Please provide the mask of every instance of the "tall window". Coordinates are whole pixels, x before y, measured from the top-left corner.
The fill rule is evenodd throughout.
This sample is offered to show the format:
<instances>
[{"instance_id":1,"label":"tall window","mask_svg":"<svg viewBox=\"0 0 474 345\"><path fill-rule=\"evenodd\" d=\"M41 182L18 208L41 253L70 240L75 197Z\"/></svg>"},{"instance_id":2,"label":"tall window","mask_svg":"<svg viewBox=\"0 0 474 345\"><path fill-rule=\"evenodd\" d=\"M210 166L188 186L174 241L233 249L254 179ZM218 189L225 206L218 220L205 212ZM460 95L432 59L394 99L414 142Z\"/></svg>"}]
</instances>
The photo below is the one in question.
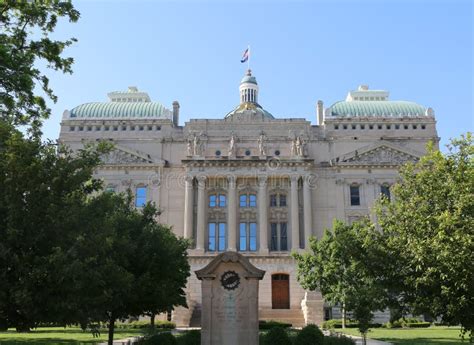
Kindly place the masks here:
<instances>
[{"instance_id":1,"label":"tall window","mask_svg":"<svg viewBox=\"0 0 474 345\"><path fill-rule=\"evenodd\" d=\"M146 191L147 193L146 187L137 187L136 190L135 200L136 202L136 207L143 207L146 203Z\"/></svg>"},{"instance_id":2,"label":"tall window","mask_svg":"<svg viewBox=\"0 0 474 345\"><path fill-rule=\"evenodd\" d=\"M241 208L252 207L256 207L257 205L257 198L255 194L241 194L239 198L239 204Z\"/></svg>"},{"instance_id":3,"label":"tall window","mask_svg":"<svg viewBox=\"0 0 474 345\"><path fill-rule=\"evenodd\" d=\"M253 222L246 223L242 222L239 228L240 235L239 248L240 251L257 251L257 223Z\"/></svg>"},{"instance_id":4,"label":"tall window","mask_svg":"<svg viewBox=\"0 0 474 345\"><path fill-rule=\"evenodd\" d=\"M278 194L274 194L270 195L270 207L287 207L286 194L283 194L277 193Z\"/></svg>"},{"instance_id":5,"label":"tall window","mask_svg":"<svg viewBox=\"0 0 474 345\"><path fill-rule=\"evenodd\" d=\"M226 223L208 223L208 251L225 251L226 247Z\"/></svg>"},{"instance_id":6,"label":"tall window","mask_svg":"<svg viewBox=\"0 0 474 345\"><path fill-rule=\"evenodd\" d=\"M285 222L281 222L279 223L271 223L271 250L274 251L287 251L288 249L287 227L287 223Z\"/></svg>"},{"instance_id":7,"label":"tall window","mask_svg":"<svg viewBox=\"0 0 474 345\"><path fill-rule=\"evenodd\" d=\"M350 198L351 206L356 206L360 205L360 187L357 185L351 185L350 188Z\"/></svg>"},{"instance_id":8,"label":"tall window","mask_svg":"<svg viewBox=\"0 0 474 345\"><path fill-rule=\"evenodd\" d=\"M212 194L210 195L209 196L209 207L212 208L216 208L216 207L220 208L224 208L226 205L226 195L224 194Z\"/></svg>"},{"instance_id":9,"label":"tall window","mask_svg":"<svg viewBox=\"0 0 474 345\"><path fill-rule=\"evenodd\" d=\"M391 196L390 193L390 186L386 184L385 184L381 186L381 194L387 198L389 201Z\"/></svg>"}]
</instances>

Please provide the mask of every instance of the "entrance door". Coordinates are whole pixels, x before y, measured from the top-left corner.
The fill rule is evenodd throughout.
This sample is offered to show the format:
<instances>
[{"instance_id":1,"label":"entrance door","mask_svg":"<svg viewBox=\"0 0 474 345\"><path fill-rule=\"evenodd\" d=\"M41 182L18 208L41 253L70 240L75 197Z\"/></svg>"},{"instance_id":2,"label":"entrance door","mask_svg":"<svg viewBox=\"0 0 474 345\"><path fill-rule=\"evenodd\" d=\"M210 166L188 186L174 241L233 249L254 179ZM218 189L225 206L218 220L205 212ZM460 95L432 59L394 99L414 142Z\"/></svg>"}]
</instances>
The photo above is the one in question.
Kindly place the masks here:
<instances>
[{"instance_id":1,"label":"entrance door","mask_svg":"<svg viewBox=\"0 0 474 345\"><path fill-rule=\"evenodd\" d=\"M285 274L273 274L272 277L272 309L290 309L289 296L289 275Z\"/></svg>"}]
</instances>

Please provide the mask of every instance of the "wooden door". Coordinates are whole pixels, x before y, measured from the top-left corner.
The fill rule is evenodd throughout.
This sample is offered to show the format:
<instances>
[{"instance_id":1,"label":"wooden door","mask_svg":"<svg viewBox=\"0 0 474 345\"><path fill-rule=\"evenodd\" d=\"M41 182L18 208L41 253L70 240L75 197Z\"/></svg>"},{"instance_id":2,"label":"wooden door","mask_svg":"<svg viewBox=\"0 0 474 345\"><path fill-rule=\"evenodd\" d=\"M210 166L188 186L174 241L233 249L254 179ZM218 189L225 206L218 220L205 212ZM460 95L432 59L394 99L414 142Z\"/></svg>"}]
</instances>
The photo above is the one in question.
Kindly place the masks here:
<instances>
[{"instance_id":1,"label":"wooden door","mask_svg":"<svg viewBox=\"0 0 474 345\"><path fill-rule=\"evenodd\" d=\"M289 290L289 275L285 274L273 274L272 277L272 309L290 309Z\"/></svg>"}]
</instances>

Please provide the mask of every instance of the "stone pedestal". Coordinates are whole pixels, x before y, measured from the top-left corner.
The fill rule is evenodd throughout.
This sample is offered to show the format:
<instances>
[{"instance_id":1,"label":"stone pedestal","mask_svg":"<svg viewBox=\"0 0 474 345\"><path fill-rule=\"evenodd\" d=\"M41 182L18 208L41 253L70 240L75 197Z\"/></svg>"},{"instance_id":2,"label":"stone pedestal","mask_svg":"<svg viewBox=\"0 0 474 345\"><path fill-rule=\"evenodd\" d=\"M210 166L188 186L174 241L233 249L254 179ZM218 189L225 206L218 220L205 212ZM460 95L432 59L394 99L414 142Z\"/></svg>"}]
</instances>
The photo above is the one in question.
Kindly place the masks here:
<instances>
[{"instance_id":1,"label":"stone pedestal","mask_svg":"<svg viewBox=\"0 0 474 345\"><path fill-rule=\"evenodd\" d=\"M263 277L265 272L256 268L242 254L235 252L226 252L219 255L204 268L195 272L198 279L202 280L202 302L201 345L257 345L259 341L258 292L259 282Z\"/></svg>"}]
</instances>

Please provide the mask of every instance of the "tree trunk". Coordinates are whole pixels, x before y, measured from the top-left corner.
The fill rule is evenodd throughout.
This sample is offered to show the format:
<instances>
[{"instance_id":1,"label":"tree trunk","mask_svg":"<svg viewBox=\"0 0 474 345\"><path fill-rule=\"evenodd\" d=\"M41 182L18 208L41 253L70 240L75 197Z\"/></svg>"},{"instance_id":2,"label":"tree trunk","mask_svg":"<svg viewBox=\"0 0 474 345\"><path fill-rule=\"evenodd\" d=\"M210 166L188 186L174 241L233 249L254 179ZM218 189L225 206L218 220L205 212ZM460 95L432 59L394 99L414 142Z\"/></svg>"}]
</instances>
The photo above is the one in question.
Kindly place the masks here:
<instances>
[{"instance_id":1,"label":"tree trunk","mask_svg":"<svg viewBox=\"0 0 474 345\"><path fill-rule=\"evenodd\" d=\"M150 325L153 330L155 327L155 318L156 314L154 313L152 313L150 317Z\"/></svg>"},{"instance_id":2,"label":"tree trunk","mask_svg":"<svg viewBox=\"0 0 474 345\"><path fill-rule=\"evenodd\" d=\"M342 328L345 329L346 327L346 313L345 302L343 302L342 305Z\"/></svg>"},{"instance_id":3,"label":"tree trunk","mask_svg":"<svg viewBox=\"0 0 474 345\"><path fill-rule=\"evenodd\" d=\"M362 345L366 345L367 343L367 333L361 333L362 337Z\"/></svg>"},{"instance_id":4,"label":"tree trunk","mask_svg":"<svg viewBox=\"0 0 474 345\"><path fill-rule=\"evenodd\" d=\"M115 317L112 312L109 321L108 338L108 345L113 345L114 334L115 318Z\"/></svg>"}]
</instances>

